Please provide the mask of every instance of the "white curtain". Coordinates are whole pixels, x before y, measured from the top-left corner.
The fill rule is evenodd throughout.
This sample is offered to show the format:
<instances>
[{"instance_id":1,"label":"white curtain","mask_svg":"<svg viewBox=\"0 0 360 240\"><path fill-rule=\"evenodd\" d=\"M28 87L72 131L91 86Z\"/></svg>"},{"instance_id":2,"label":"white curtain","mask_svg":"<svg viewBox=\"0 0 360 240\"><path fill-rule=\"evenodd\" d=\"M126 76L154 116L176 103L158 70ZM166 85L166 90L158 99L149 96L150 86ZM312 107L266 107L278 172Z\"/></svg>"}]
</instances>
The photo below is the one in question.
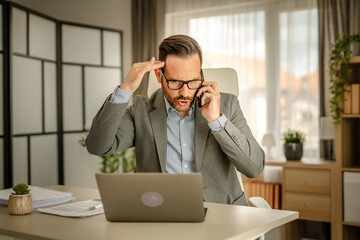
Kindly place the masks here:
<instances>
[{"instance_id":1,"label":"white curtain","mask_svg":"<svg viewBox=\"0 0 360 240\"><path fill-rule=\"evenodd\" d=\"M273 149L273 156L283 157L281 137L281 133L290 128L303 131L306 136L304 157L319 157L318 127L319 105L318 74L318 21L316 0L243 0L239 1L231 0L187 0L181 1L167 0L166 4L165 27L165 36L176 34L187 34L195 38L203 49L203 68L232 67L237 71L239 82L239 100L249 125L254 135L260 143L263 135L271 132L275 137L277 145Z\"/></svg>"}]
</instances>

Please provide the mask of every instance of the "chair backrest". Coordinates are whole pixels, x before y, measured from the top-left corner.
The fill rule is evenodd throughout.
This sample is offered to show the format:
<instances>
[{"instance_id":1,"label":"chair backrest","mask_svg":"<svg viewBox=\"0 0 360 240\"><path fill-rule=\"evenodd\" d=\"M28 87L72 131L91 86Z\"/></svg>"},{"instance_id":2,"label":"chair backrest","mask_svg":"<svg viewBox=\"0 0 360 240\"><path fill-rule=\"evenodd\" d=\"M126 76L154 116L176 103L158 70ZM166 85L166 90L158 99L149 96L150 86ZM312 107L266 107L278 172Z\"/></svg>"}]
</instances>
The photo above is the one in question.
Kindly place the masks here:
<instances>
[{"instance_id":1,"label":"chair backrest","mask_svg":"<svg viewBox=\"0 0 360 240\"><path fill-rule=\"evenodd\" d=\"M203 71L205 81L213 81L217 83L220 92L229 93L233 94L237 96L239 95L238 82L237 74L235 70L231 68L204 68ZM149 75L148 91L147 91L149 98L153 92L160 88L160 85L157 80L154 71L151 71ZM242 189L244 190L243 182L241 177L241 173L237 172L239 181Z\"/></svg>"},{"instance_id":2,"label":"chair backrest","mask_svg":"<svg viewBox=\"0 0 360 240\"><path fill-rule=\"evenodd\" d=\"M205 81L212 81L216 82L220 91L220 92L229 93L233 94L237 96L239 95L238 83L237 74L235 70L231 68L204 68L203 71ZM149 75L148 91L147 91L149 98L153 92L159 88L160 88L160 85L157 80L154 71L151 71Z\"/></svg>"}]
</instances>

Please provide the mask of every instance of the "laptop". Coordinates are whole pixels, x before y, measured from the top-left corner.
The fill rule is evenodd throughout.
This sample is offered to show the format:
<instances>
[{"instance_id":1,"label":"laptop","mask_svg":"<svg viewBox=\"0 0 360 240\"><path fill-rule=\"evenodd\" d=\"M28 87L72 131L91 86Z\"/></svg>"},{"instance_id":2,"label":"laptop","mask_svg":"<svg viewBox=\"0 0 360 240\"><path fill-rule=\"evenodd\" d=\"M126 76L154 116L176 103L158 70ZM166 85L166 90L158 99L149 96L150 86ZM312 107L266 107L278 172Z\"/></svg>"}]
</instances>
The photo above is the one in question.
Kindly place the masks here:
<instances>
[{"instance_id":1,"label":"laptop","mask_svg":"<svg viewBox=\"0 0 360 240\"><path fill-rule=\"evenodd\" d=\"M113 174L96 173L96 179L102 201L106 219L111 222L199 222L204 221L206 210L203 203L202 178L201 173L179 174L157 173Z\"/></svg>"}]
</instances>

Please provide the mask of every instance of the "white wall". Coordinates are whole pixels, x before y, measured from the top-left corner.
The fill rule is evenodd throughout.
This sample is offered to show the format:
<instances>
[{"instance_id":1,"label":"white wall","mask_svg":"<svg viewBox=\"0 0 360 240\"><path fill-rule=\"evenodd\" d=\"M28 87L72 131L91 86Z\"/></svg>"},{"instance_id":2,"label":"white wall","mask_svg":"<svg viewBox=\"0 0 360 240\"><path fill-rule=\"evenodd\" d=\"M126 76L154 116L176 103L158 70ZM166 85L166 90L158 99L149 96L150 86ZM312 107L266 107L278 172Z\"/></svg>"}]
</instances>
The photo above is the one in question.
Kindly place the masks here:
<instances>
[{"instance_id":1,"label":"white wall","mask_svg":"<svg viewBox=\"0 0 360 240\"><path fill-rule=\"evenodd\" d=\"M87 24L103 27L112 28L123 31L123 77L126 77L127 72L129 71L132 64L132 50L131 9L131 0L11 0L11 2L17 3L55 18L58 20L69 21L78 23Z\"/></svg>"}]
</instances>

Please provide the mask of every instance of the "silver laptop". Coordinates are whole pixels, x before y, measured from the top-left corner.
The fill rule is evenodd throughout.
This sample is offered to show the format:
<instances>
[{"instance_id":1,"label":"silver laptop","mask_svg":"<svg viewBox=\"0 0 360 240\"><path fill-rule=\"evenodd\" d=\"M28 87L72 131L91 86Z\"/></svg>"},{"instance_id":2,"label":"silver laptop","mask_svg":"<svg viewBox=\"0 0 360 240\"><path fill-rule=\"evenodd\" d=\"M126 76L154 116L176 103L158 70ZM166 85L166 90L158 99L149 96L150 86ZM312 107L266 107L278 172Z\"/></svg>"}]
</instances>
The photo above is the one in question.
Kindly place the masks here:
<instances>
[{"instance_id":1,"label":"silver laptop","mask_svg":"<svg viewBox=\"0 0 360 240\"><path fill-rule=\"evenodd\" d=\"M132 222L136 221L143 222L199 222L204 221L205 213L203 202L202 181L202 177L201 173L181 174L153 173L117 174L108 174L96 173L96 179L103 205L106 219L111 222Z\"/></svg>"}]
</instances>

